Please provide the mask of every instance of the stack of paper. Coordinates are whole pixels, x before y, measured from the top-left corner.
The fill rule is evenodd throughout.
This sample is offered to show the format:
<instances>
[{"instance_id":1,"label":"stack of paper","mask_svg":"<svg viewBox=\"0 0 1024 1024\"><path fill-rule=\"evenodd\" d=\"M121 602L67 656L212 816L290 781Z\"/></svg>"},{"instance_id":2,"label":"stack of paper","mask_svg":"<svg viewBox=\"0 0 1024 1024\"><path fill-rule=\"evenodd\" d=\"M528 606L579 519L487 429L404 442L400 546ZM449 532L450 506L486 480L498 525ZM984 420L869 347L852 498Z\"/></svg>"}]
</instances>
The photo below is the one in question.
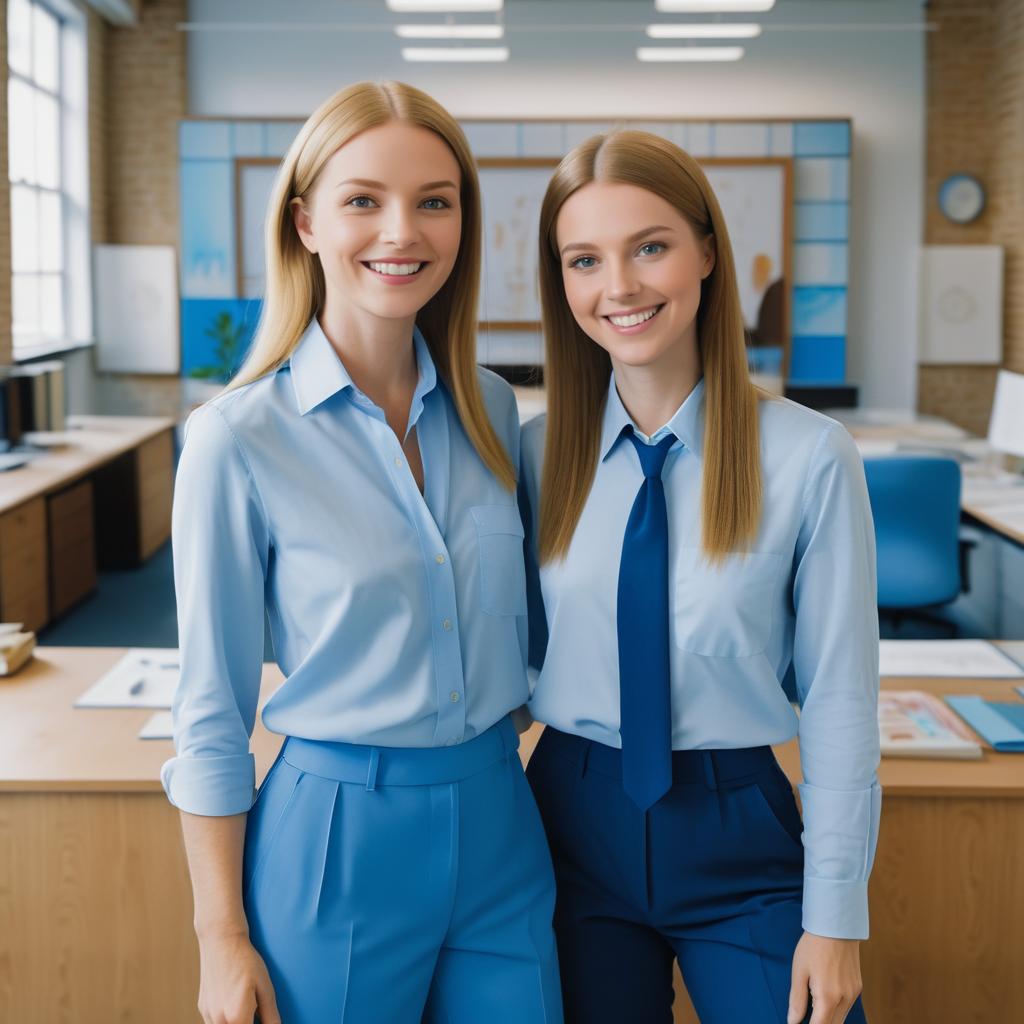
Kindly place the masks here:
<instances>
[{"instance_id":1,"label":"stack of paper","mask_svg":"<svg viewBox=\"0 0 1024 1024\"><path fill-rule=\"evenodd\" d=\"M36 636L34 632L23 630L23 623L0 623L0 676L11 675L20 669L31 657L36 645Z\"/></svg>"},{"instance_id":2,"label":"stack of paper","mask_svg":"<svg viewBox=\"0 0 1024 1024\"><path fill-rule=\"evenodd\" d=\"M880 644L880 676L895 676L983 678L1024 678L1024 669L992 644L983 640L905 641L897 640L883 640Z\"/></svg>"}]
</instances>

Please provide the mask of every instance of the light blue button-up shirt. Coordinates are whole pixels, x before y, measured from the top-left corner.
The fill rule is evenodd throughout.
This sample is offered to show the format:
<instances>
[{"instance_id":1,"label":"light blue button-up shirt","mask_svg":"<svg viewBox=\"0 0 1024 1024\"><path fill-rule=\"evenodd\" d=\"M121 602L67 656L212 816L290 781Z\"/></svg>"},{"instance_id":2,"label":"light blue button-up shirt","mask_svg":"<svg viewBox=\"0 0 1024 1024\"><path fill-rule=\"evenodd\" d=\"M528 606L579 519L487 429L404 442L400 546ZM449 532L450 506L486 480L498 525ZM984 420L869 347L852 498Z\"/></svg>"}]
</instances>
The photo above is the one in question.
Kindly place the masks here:
<instances>
[{"instance_id":1,"label":"light blue button-up shirt","mask_svg":"<svg viewBox=\"0 0 1024 1024\"><path fill-rule=\"evenodd\" d=\"M470 443L419 331L413 340L419 373L407 429L415 428L424 469L425 493L421 495L400 444L381 410L355 386L315 318L287 364L269 376L213 400L190 417L177 477L173 518L173 543L181 654L181 680L173 704L176 757L164 764L162 780L172 804L196 814L225 815L247 811L254 798L254 761L248 749L259 695L266 607L275 653L286 680L263 709L263 723L273 732L313 739L402 747L433 747L460 743L481 733L526 700L526 607L522 525L515 497L493 477ZM513 393L498 376L480 369L480 384L490 420L512 459L518 461L519 427Z\"/></svg>"},{"instance_id":2,"label":"light blue button-up shirt","mask_svg":"<svg viewBox=\"0 0 1024 1024\"><path fill-rule=\"evenodd\" d=\"M800 787L804 819L805 868L803 922L806 931L837 938L868 937L867 881L874 855L879 819L878 642L874 534L861 459L851 438L837 422L785 399L760 401L763 502L762 522L749 554L730 556L722 567L711 567L700 554L704 411L701 381L666 426L646 441L656 442L668 429L677 437L662 472L669 518L672 728L673 749L735 748L780 744L798 734L804 782ZM540 670L529 707L536 720L613 747L621 747L616 612L619 563L627 518L643 479L636 453L621 435L624 427L636 429L617 392L613 376L604 413L597 472L566 559L547 563L536 576L534 552L546 420L542 416L524 425L522 443L524 515L530 535L531 663ZM784 694L782 681L792 666L802 712L798 716Z\"/></svg>"}]
</instances>

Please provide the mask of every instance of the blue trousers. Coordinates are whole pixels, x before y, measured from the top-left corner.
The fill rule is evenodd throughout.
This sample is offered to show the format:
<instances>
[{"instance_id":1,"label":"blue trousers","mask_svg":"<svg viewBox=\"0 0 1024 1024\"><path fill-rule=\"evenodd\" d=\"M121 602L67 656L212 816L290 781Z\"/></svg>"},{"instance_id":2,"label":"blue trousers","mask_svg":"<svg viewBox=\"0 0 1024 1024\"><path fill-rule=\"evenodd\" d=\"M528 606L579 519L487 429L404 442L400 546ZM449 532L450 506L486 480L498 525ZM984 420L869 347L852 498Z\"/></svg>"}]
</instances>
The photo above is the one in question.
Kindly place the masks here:
<instances>
[{"instance_id":1,"label":"blue trousers","mask_svg":"<svg viewBox=\"0 0 1024 1024\"><path fill-rule=\"evenodd\" d=\"M672 962L676 958L701 1024L786 1024L793 952L801 935L803 851L800 839L801 821L792 790L768 747L734 750L673 752L673 788L647 812L641 812L621 788L621 751L546 727L527 771L551 845L558 891L555 919L566 1024L671 1024ZM865 1024L860 1000L847 1016L847 1024Z\"/></svg>"},{"instance_id":2,"label":"blue trousers","mask_svg":"<svg viewBox=\"0 0 1024 1024\"><path fill-rule=\"evenodd\" d=\"M434 749L390 749L288 738L260 791L248 818L244 867L244 897L252 942L267 964L284 1024L480 1024L561 1024L562 1014L552 917L555 897L552 867L537 809L520 764L516 731L507 718L480 736L457 746Z\"/></svg>"}]
</instances>

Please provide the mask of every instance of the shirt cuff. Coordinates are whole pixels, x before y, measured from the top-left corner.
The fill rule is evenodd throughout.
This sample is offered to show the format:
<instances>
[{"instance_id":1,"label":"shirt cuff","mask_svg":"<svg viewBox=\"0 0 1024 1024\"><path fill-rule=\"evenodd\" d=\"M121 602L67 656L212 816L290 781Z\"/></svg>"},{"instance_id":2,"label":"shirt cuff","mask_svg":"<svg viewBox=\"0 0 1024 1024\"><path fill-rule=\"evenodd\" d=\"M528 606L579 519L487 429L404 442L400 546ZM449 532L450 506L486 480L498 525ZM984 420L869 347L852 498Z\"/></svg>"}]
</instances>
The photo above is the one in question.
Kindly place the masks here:
<instances>
[{"instance_id":1,"label":"shirt cuff","mask_svg":"<svg viewBox=\"0 0 1024 1024\"><path fill-rule=\"evenodd\" d=\"M804 931L827 938L867 940L869 932L867 881L846 881L804 876L802 925Z\"/></svg>"},{"instance_id":2,"label":"shirt cuff","mask_svg":"<svg viewBox=\"0 0 1024 1024\"><path fill-rule=\"evenodd\" d=\"M248 812L253 803L255 795L255 759L251 753L210 757L175 757L164 763L161 772L161 781L170 802L182 811L202 816L225 816Z\"/></svg>"}]
</instances>

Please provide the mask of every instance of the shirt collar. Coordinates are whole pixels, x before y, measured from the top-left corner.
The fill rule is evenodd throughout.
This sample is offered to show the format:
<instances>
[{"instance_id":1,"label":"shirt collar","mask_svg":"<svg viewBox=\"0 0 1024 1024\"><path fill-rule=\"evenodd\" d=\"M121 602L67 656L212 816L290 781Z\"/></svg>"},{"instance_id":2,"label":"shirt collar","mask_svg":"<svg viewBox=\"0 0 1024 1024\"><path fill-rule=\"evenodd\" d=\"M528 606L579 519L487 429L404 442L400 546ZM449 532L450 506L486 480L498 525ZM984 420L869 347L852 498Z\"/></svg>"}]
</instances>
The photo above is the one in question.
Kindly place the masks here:
<instances>
[{"instance_id":1,"label":"shirt collar","mask_svg":"<svg viewBox=\"0 0 1024 1024\"><path fill-rule=\"evenodd\" d=\"M292 354L289 362L293 386L300 415L304 415L334 395L349 388L354 395L362 396L337 353L323 331L315 316L310 322ZM416 326L413 333L414 350L418 369L418 379L410 411L410 425L414 423L422 410L424 397L436 387L437 379L436 369L425 340Z\"/></svg>"},{"instance_id":2,"label":"shirt collar","mask_svg":"<svg viewBox=\"0 0 1024 1024\"><path fill-rule=\"evenodd\" d=\"M697 384L662 430L668 430L689 449L699 456L702 452L704 421L704 382L702 377ZM602 461L608 457L626 428L641 433L623 404L618 393L613 372L610 379L603 417L600 456ZM656 438L661 431L651 436Z\"/></svg>"}]
</instances>

